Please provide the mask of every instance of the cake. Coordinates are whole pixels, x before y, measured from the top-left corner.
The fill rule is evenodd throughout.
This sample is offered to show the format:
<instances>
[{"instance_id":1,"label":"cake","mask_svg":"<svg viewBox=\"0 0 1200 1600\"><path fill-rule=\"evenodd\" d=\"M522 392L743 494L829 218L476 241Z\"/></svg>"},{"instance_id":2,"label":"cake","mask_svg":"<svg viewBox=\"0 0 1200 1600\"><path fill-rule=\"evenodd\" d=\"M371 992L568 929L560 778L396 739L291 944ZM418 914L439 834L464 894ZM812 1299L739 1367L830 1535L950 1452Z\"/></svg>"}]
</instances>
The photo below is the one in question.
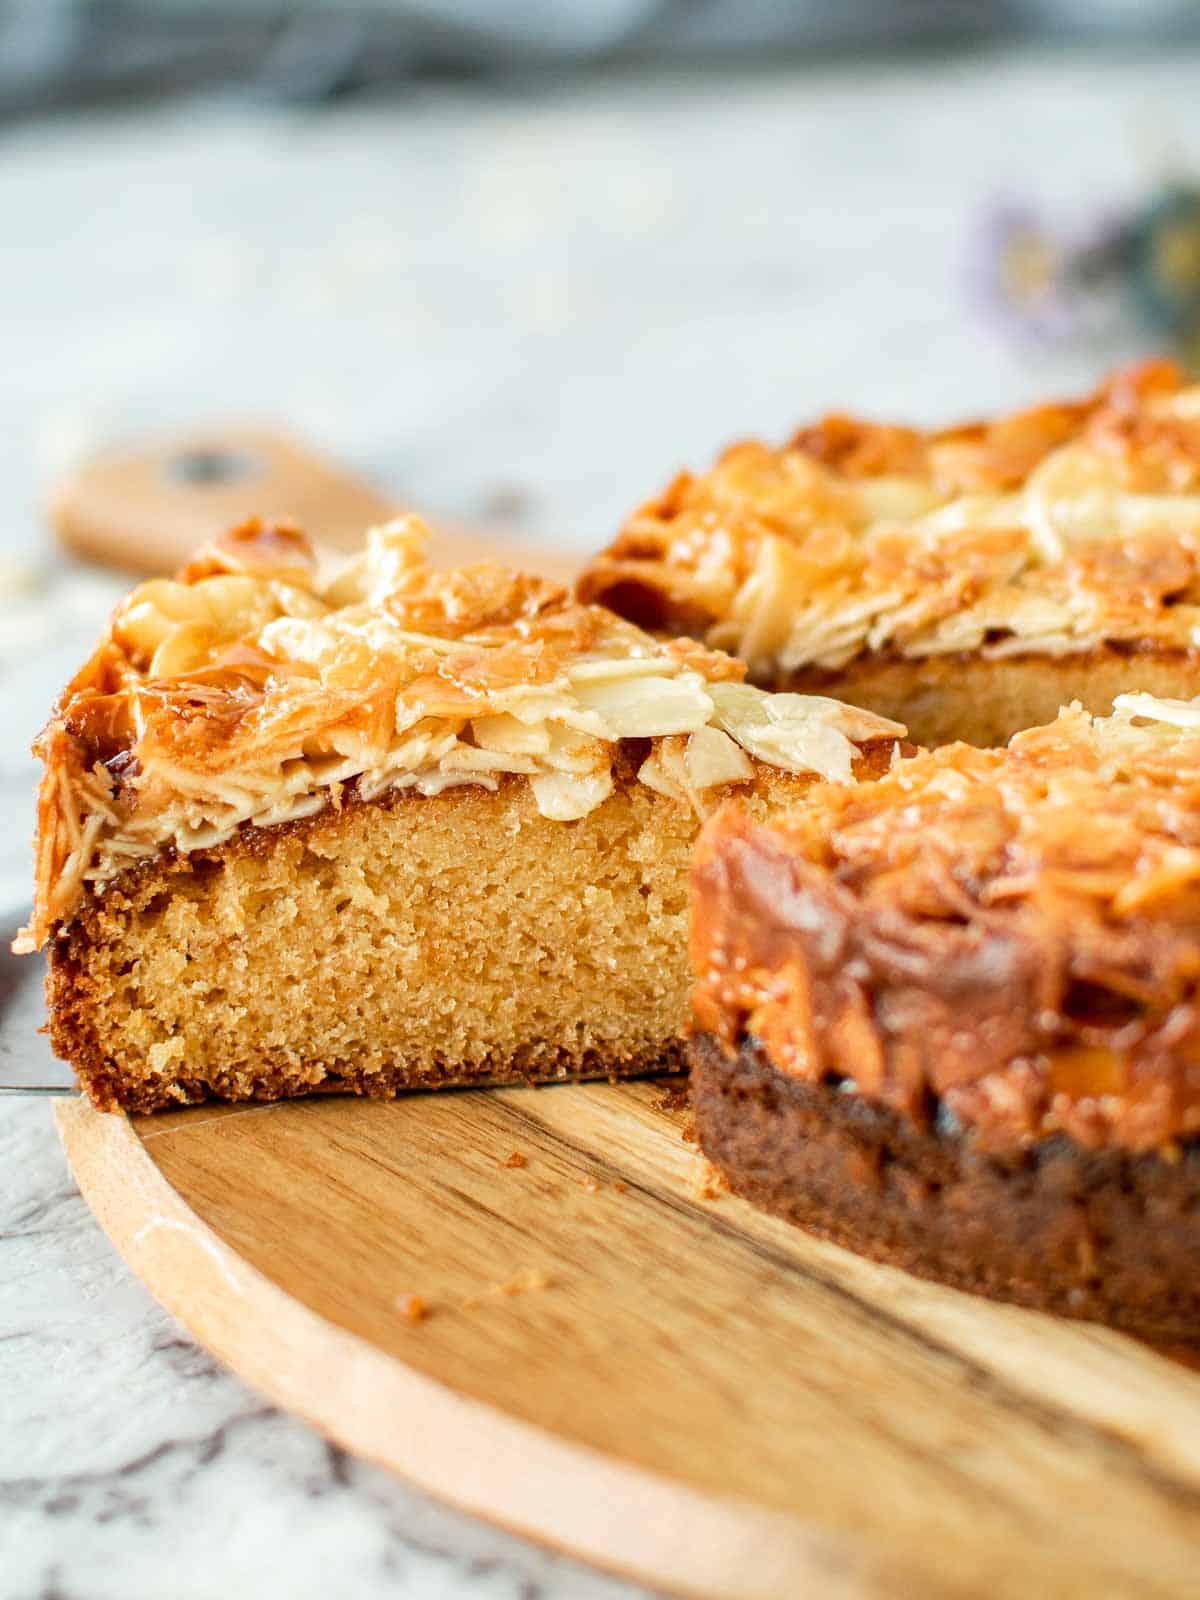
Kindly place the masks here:
<instances>
[{"instance_id":1,"label":"cake","mask_svg":"<svg viewBox=\"0 0 1200 1600\"><path fill-rule=\"evenodd\" d=\"M1166 1338L1194 1338L1200 1325L1200 704L1127 694L1106 719L1074 706L996 751L953 745L915 755L861 785L821 784L787 815L755 817L731 801L704 826L694 869L692 1094L699 1142L734 1192L844 1247L966 1290Z\"/></svg>"},{"instance_id":2,"label":"cake","mask_svg":"<svg viewBox=\"0 0 1200 1600\"><path fill-rule=\"evenodd\" d=\"M782 449L751 441L730 447L707 474L683 473L630 518L611 547L585 570L578 591L652 630L692 636L747 661L751 681L769 688L835 695L905 723L914 742L931 746L959 738L981 746L1000 744L1021 729L1046 723L1075 698L1098 715L1131 683L1163 697L1188 697L1200 692L1200 388L1187 386L1172 365L1154 361L1117 374L1089 399L1046 405L988 422L931 432L832 415L798 432Z\"/></svg>"},{"instance_id":3,"label":"cake","mask_svg":"<svg viewBox=\"0 0 1200 1600\"><path fill-rule=\"evenodd\" d=\"M64 693L35 749L46 765L38 803L35 912L17 947L48 947L51 1038L97 1106L145 1111L217 1097L234 1101L339 1089L382 1095L415 1087L631 1073L680 1065L687 992L687 875L702 815L734 792L755 816L797 799L809 783L885 765L901 728L822 697L770 696L741 682L741 665L690 640L662 641L545 581L490 564L439 572L425 562L420 525L405 518L370 533L364 552L333 575L319 575L304 535L290 527L250 523L199 556L175 578L142 583L118 608L99 647Z\"/></svg>"}]
</instances>

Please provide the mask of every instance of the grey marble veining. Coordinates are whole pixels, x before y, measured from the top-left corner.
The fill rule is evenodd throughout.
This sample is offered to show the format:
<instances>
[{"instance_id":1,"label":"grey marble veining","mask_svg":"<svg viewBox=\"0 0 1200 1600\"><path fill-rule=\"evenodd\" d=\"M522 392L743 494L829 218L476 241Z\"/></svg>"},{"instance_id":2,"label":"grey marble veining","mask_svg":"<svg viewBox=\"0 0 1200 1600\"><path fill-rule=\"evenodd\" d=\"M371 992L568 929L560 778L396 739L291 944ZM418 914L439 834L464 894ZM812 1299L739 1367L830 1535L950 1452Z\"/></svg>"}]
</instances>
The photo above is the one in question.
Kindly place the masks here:
<instances>
[{"instance_id":1,"label":"grey marble veining","mask_svg":"<svg viewBox=\"0 0 1200 1600\"><path fill-rule=\"evenodd\" d=\"M931 419L1088 384L1126 345L1030 357L1001 343L963 307L962 240L971 212L996 192L1030 190L1076 216L1151 182L1165 148L1200 162L1196 61L1051 54L671 78L611 78L514 91L412 90L390 102L304 116L214 103L7 128L0 135L0 913L22 911L29 880L31 738L121 586L56 562L35 515L55 473L106 438L202 419L263 416L291 422L425 508L464 517L506 518L585 549L672 469L744 431L779 433L831 404ZM0 1600L160 1600L164 1597L446 1596L446 1600L599 1600L635 1592L453 1513L331 1449L303 1425L269 1409L199 1352L118 1262L70 1182L45 1103L0 1099Z\"/></svg>"}]
</instances>

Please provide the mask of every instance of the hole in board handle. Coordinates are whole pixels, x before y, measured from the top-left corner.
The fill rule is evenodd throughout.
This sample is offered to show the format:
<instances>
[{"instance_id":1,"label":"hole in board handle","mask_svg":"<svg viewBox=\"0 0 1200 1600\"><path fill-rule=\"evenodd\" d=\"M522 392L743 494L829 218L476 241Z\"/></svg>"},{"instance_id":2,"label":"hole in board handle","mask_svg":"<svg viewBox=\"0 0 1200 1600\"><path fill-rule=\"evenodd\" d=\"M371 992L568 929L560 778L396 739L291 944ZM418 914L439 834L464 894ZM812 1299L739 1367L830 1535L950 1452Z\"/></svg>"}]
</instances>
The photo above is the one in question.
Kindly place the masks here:
<instances>
[{"instance_id":1,"label":"hole in board handle","mask_svg":"<svg viewBox=\"0 0 1200 1600\"><path fill-rule=\"evenodd\" d=\"M190 487L213 487L251 479L261 475L262 463L249 452L217 447L207 448L201 447L180 452L170 457L164 464L165 475L174 483Z\"/></svg>"}]
</instances>

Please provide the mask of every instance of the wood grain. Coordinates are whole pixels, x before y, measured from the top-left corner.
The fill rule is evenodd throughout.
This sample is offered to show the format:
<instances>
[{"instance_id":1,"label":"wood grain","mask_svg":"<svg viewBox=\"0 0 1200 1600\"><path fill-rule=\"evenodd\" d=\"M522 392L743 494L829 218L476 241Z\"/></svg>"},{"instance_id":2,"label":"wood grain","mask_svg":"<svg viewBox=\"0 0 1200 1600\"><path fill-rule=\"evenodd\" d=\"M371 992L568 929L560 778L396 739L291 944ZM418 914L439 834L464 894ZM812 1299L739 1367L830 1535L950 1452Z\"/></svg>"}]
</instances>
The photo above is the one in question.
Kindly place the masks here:
<instances>
[{"instance_id":1,"label":"wood grain","mask_svg":"<svg viewBox=\"0 0 1200 1600\"><path fill-rule=\"evenodd\" d=\"M419 1096L387 1104L325 1099L255 1109L196 1109L132 1123L63 1101L59 1121L79 1184L119 1249L197 1338L263 1390L350 1447L477 1513L677 1593L738 1596L1172 1596L1194 1593L1200 1553L1200 1374L1125 1337L967 1298L855 1259L713 1192L700 1156L681 1136L682 1113L655 1084L592 1085ZM414 1295L429 1309L421 1320L405 1314Z\"/></svg>"}]
</instances>

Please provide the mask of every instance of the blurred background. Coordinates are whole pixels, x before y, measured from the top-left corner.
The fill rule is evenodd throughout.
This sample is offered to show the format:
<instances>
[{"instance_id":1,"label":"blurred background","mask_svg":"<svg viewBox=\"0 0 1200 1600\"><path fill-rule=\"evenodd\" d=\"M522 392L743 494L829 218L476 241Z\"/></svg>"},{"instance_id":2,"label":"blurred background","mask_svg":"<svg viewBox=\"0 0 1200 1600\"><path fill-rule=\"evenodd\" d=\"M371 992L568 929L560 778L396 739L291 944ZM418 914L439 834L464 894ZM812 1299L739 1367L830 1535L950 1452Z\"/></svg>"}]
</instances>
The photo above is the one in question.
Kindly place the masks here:
<instances>
[{"instance_id":1,"label":"blurred background","mask_svg":"<svg viewBox=\"0 0 1200 1600\"><path fill-rule=\"evenodd\" d=\"M53 486L96 452L198 424L262 421L288 427L419 510L584 551L611 536L625 512L685 463L702 464L723 441L752 432L778 438L811 414L838 407L932 422L1090 385L1111 364L1163 346L1194 357L1200 320L1200 5L1193 0L576 0L400 0L285 7L265 0L0 0L0 660L9 731L0 744L0 791L10 820L0 852L0 904L19 905L28 895L29 741L126 580L65 559L47 533L44 505Z\"/></svg>"}]
</instances>

